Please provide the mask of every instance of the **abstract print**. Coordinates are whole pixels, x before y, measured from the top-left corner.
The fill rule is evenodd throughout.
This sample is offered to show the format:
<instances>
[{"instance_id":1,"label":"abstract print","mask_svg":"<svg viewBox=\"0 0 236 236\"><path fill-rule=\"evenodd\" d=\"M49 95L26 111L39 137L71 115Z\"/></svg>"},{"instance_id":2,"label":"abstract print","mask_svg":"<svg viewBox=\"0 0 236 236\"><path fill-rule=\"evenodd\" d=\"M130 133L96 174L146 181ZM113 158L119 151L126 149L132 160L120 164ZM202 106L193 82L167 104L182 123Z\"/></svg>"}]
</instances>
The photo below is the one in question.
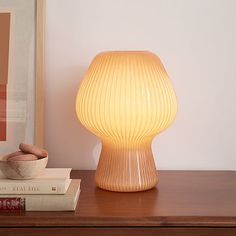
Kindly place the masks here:
<instances>
[{"instance_id":1,"label":"abstract print","mask_svg":"<svg viewBox=\"0 0 236 236\"><path fill-rule=\"evenodd\" d=\"M6 141L7 139L7 89L8 77L9 51L10 31L10 17L11 17L9 12L5 12L7 13L0 13L0 141Z\"/></svg>"}]
</instances>

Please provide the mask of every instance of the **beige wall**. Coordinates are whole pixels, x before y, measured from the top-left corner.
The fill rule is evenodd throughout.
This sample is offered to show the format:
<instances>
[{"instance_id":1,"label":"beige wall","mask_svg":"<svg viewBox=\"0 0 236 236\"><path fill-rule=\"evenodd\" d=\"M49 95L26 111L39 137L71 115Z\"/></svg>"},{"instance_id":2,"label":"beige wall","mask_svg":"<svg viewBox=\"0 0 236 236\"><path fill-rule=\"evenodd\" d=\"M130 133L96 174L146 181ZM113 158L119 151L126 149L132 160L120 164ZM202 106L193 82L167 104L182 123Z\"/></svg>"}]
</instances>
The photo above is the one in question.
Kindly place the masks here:
<instances>
[{"instance_id":1,"label":"beige wall","mask_svg":"<svg viewBox=\"0 0 236 236\"><path fill-rule=\"evenodd\" d=\"M236 91L236 26L236 1L231 0L107 0L48 0L46 4L46 70L45 95L46 101L45 124L45 135L46 147L50 154L49 166L72 167L76 169L95 169L100 148L99 141L79 124L75 112L75 97L78 86L84 72L93 57L99 52L105 50L149 50L159 55L163 62L174 84L178 99L179 107L177 118L173 126L154 140L153 149L158 169L236 169Z\"/></svg>"}]
</instances>

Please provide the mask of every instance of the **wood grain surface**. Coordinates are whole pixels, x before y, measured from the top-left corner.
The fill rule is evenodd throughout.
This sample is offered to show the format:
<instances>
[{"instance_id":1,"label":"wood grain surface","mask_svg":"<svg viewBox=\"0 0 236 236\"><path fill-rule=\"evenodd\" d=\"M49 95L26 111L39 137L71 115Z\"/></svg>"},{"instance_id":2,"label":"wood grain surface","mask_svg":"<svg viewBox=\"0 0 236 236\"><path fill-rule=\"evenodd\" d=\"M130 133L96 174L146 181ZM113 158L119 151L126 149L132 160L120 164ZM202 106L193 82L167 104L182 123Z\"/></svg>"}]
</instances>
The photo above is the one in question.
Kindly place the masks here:
<instances>
[{"instance_id":1,"label":"wood grain surface","mask_svg":"<svg viewBox=\"0 0 236 236\"><path fill-rule=\"evenodd\" d=\"M235 230L236 224L236 172L232 171L160 171L159 174L160 181L157 187L149 191L136 193L119 193L106 191L95 187L94 180L95 171L72 171L71 178L81 178L81 195L75 212L37 212L9 213L0 213L0 227L25 227L23 226L31 227L181 227L220 228L231 227L231 230Z\"/></svg>"},{"instance_id":2,"label":"wood grain surface","mask_svg":"<svg viewBox=\"0 0 236 236\"><path fill-rule=\"evenodd\" d=\"M52 228L16 228L0 229L0 235L15 236L60 236L129 236L133 235L138 236L235 236L236 232L235 228L200 228L192 227L194 228L172 227L139 227L133 228L129 227L101 228L97 227L97 228L90 227L86 228Z\"/></svg>"}]
</instances>

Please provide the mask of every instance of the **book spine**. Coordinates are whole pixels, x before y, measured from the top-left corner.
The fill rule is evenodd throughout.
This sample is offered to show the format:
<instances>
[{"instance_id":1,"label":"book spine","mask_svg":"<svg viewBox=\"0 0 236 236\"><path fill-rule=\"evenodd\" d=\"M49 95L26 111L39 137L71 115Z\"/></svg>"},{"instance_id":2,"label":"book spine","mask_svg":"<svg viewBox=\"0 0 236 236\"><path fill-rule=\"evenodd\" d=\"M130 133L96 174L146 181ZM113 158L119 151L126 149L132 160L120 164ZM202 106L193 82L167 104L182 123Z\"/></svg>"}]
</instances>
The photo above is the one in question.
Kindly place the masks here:
<instances>
[{"instance_id":1,"label":"book spine","mask_svg":"<svg viewBox=\"0 0 236 236\"><path fill-rule=\"evenodd\" d=\"M80 180L73 180L73 182L71 182L70 186L66 194L60 195L59 194L55 195L40 195L42 194L36 195L4 195L0 196L0 202L1 206L0 211L7 211L7 212L24 210L27 211L74 211L77 205L78 200L80 192Z\"/></svg>"},{"instance_id":2,"label":"book spine","mask_svg":"<svg viewBox=\"0 0 236 236\"><path fill-rule=\"evenodd\" d=\"M24 211L25 209L25 200L24 198L16 197L8 197L6 198L0 198L0 212L15 212Z\"/></svg>"},{"instance_id":3,"label":"book spine","mask_svg":"<svg viewBox=\"0 0 236 236\"><path fill-rule=\"evenodd\" d=\"M0 194L64 194L66 189L65 188L65 182L61 183L52 183L48 182L50 183L0 183Z\"/></svg>"},{"instance_id":4,"label":"book spine","mask_svg":"<svg viewBox=\"0 0 236 236\"><path fill-rule=\"evenodd\" d=\"M75 210L76 204L78 200L78 197L75 199L66 198L61 200L57 199L46 198L42 199L36 199L30 196L26 196L28 197L10 197L0 198L0 212L12 212L33 211L71 211Z\"/></svg>"}]
</instances>

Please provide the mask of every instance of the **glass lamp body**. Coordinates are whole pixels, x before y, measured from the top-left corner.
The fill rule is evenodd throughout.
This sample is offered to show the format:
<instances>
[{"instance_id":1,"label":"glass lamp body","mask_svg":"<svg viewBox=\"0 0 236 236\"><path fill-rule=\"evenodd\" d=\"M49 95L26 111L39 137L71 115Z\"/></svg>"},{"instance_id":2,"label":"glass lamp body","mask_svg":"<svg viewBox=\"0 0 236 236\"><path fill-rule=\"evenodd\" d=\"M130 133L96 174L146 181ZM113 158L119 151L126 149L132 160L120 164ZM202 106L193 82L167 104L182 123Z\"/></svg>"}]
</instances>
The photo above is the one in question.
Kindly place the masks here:
<instances>
[{"instance_id":1,"label":"glass lamp body","mask_svg":"<svg viewBox=\"0 0 236 236\"><path fill-rule=\"evenodd\" d=\"M154 187L158 181L158 177L151 148L151 144L154 137L168 127L173 121L176 115L177 107L176 97L170 81L166 72L159 58L154 53L143 51L115 51L113 52L104 52L97 55L92 62L83 79L77 94L76 103L76 110L78 118L84 126L101 139L102 143L102 148L95 176L96 185L101 188L112 191L129 192L146 190Z\"/></svg>"}]
</instances>

